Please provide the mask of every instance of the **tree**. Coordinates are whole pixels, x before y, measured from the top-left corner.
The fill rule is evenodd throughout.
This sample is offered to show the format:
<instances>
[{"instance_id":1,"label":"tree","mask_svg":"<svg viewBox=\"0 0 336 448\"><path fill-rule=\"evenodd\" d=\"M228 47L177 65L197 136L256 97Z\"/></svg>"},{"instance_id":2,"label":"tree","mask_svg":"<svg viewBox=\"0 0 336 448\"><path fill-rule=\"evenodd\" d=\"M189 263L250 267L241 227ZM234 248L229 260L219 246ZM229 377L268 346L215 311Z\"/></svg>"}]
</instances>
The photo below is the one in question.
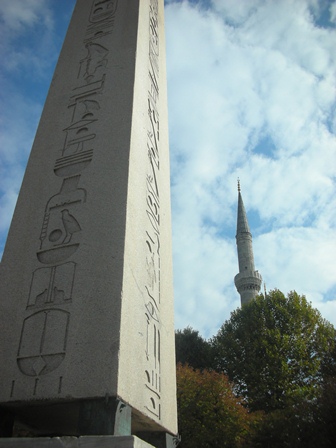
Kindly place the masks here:
<instances>
[{"instance_id":1,"label":"tree","mask_svg":"<svg viewBox=\"0 0 336 448\"><path fill-rule=\"evenodd\" d=\"M336 446L336 427L335 423L336 407L336 377L329 377L324 380L321 392L315 404L314 421L314 430L310 440L311 444L306 446L315 448L317 446L321 448L334 447Z\"/></svg>"},{"instance_id":2,"label":"tree","mask_svg":"<svg viewBox=\"0 0 336 448\"><path fill-rule=\"evenodd\" d=\"M246 437L252 424L252 418L245 407L241 404L241 400L234 395L231 385L226 375L214 371L194 369L190 366L177 364L177 388L178 420L179 432L181 436L181 448L239 448L245 446Z\"/></svg>"},{"instance_id":3,"label":"tree","mask_svg":"<svg viewBox=\"0 0 336 448\"><path fill-rule=\"evenodd\" d=\"M336 378L333 379L329 378L328 382L324 382L322 386L318 388L317 397L313 400L306 400L303 396L301 399L297 399L293 405L283 409L278 409L263 415L258 421L258 425L255 432L250 437L251 447L266 448L281 448L285 447L294 448L331 448L336 446L336 429L335 425L336 405Z\"/></svg>"},{"instance_id":4,"label":"tree","mask_svg":"<svg viewBox=\"0 0 336 448\"><path fill-rule=\"evenodd\" d=\"M205 368L209 369L213 364L213 360L211 344L201 337L198 331L194 330L189 326L183 330L177 330L175 333L176 361L178 363L187 364L195 368L201 369Z\"/></svg>"},{"instance_id":5,"label":"tree","mask_svg":"<svg viewBox=\"0 0 336 448\"><path fill-rule=\"evenodd\" d=\"M237 393L245 397L251 410L263 410L267 412L282 409L289 409L294 403L312 400L319 394L319 386L322 381L321 365L332 349L334 344L335 330L333 326L321 317L320 313L309 304L304 296L300 296L295 292L291 292L285 297L278 289L269 293L265 299L261 294L254 300L233 312L229 320L225 322L211 342L215 351L217 368L227 374L235 384Z\"/></svg>"}]
</instances>

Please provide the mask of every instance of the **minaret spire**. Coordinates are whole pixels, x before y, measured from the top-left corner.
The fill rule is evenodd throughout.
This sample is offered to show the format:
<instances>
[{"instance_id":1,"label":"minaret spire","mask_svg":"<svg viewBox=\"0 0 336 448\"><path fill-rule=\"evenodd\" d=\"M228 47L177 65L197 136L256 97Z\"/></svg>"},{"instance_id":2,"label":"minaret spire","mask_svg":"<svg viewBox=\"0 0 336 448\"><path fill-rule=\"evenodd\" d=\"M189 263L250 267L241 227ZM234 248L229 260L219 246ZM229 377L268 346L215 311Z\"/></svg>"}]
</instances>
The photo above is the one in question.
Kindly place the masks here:
<instances>
[{"instance_id":1,"label":"minaret spire","mask_svg":"<svg viewBox=\"0 0 336 448\"><path fill-rule=\"evenodd\" d=\"M247 217L241 193L240 181L238 177L238 198L237 227L236 238L238 257L239 269L239 273L235 276L234 280L237 290L241 297L241 305L243 305L255 298L259 291L262 283L262 278L258 271L255 270L254 261L252 242L252 235L249 228Z\"/></svg>"}]
</instances>

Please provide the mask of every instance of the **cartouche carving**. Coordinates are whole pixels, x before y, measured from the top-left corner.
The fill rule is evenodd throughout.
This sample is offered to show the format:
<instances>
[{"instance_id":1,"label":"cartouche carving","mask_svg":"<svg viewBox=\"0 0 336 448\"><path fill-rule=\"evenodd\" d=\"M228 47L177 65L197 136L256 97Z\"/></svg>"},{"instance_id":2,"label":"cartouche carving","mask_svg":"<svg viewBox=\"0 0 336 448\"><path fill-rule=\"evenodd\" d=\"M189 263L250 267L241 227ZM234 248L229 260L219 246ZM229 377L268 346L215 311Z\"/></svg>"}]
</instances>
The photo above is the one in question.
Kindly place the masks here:
<instances>
[{"instance_id":1,"label":"cartouche carving","mask_svg":"<svg viewBox=\"0 0 336 448\"><path fill-rule=\"evenodd\" d=\"M81 206L86 200L86 190L82 188L78 188L78 184L81 176L79 175L64 179L59 193L50 198L47 204L40 237L41 244L37 256L40 262L44 264L53 264L64 260L69 257L78 249L79 243L79 237L75 237L82 231L78 216L81 212Z\"/></svg>"},{"instance_id":2,"label":"cartouche carving","mask_svg":"<svg viewBox=\"0 0 336 448\"><path fill-rule=\"evenodd\" d=\"M94 0L92 5L91 12L89 19L90 23L95 23L105 21L109 19L115 15L118 3L118 0Z\"/></svg>"},{"instance_id":3,"label":"cartouche carving","mask_svg":"<svg viewBox=\"0 0 336 448\"><path fill-rule=\"evenodd\" d=\"M74 281L76 264L73 262L69 262L64 264L56 266L39 268L33 274L28 303L27 308L36 307L43 307L50 305L69 303L72 299L72 293Z\"/></svg>"},{"instance_id":4,"label":"cartouche carving","mask_svg":"<svg viewBox=\"0 0 336 448\"><path fill-rule=\"evenodd\" d=\"M65 356L67 338L70 313L64 310L58 309L50 309L37 312L24 319L17 358L17 363L21 372L29 376L40 376L49 373L59 367Z\"/></svg>"}]
</instances>

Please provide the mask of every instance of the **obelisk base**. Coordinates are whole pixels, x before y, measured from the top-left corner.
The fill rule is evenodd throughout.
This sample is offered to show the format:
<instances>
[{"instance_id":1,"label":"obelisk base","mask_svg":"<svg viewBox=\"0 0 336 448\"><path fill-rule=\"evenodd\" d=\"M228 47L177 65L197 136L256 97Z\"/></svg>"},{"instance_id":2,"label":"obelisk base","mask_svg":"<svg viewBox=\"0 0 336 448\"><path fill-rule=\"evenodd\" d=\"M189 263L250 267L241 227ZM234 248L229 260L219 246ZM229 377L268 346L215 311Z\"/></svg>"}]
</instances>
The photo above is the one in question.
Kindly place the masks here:
<instances>
[{"instance_id":1,"label":"obelisk base","mask_svg":"<svg viewBox=\"0 0 336 448\"><path fill-rule=\"evenodd\" d=\"M179 444L181 439L178 434L175 436L165 432L145 431L141 431L136 433L139 438L145 441L151 445L155 446L157 448L175 448Z\"/></svg>"},{"instance_id":2,"label":"obelisk base","mask_svg":"<svg viewBox=\"0 0 336 448\"><path fill-rule=\"evenodd\" d=\"M78 448L153 448L153 446L134 436L93 436L69 437L65 436L65 437L51 437L31 438L0 438L0 448Z\"/></svg>"},{"instance_id":3,"label":"obelisk base","mask_svg":"<svg viewBox=\"0 0 336 448\"><path fill-rule=\"evenodd\" d=\"M77 437L85 435L100 435L131 436L132 432L131 421L132 408L115 397L109 397L101 399L82 400L56 403L29 404L0 410L0 437L23 436L37 437L72 436ZM23 427L29 431L22 434L20 427Z\"/></svg>"}]
</instances>

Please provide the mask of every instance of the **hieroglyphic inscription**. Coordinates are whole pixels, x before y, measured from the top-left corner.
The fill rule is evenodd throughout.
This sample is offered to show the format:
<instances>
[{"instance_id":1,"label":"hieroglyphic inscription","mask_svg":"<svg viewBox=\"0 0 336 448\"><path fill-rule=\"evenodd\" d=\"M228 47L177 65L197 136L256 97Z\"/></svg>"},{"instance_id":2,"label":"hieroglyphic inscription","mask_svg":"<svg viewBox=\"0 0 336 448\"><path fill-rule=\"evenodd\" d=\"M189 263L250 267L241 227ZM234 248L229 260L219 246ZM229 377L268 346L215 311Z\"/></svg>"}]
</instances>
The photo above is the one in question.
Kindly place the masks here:
<instances>
[{"instance_id":1,"label":"hieroglyphic inscription","mask_svg":"<svg viewBox=\"0 0 336 448\"><path fill-rule=\"evenodd\" d=\"M59 192L50 198L46 206L40 237L40 249L37 253L38 260L44 264L48 264L65 260L77 250L79 245L79 236L76 235L81 233L81 226L76 217L80 212L82 205L86 200L86 190L77 186L80 180L80 175L64 178Z\"/></svg>"},{"instance_id":2,"label":"hieroglyphic inscription","mask_svg":"<svg viewBox=\"0 0 336 448\"><path fill-rule=\"evenodd\" d=\"M91 11L89 19L90 24L87 28L86 34L86 38L85 42L90 41L101 38L106 35L111 33L113 29L118 0L95 0L92 5Z\"/></svg>"},{"instance_id":3,"label":"hieroglyphic inscription","mask_svg":"<svg viewBox=\"0 0 336 448\"><path fill-rule=\"evenodd\" d=\"M157 418L161 419L161 334L160 329L161 325L160 316L160 206L159 173L160 166L159 159L159 115L158 111L159 93L159 59L158 8L158 0L150 0L149 13L149 81L147 104L148 115L147 128L147 151L146 188L146 202L147 224L145 233L147 280L145 286L146 303L145 308L145 314L147 329L146 360L145 378L146 398L145 406L151 414Z\"/></svg>"},{"instance_id":4,"label":"hieroglyphic inscription","mask_svg":"<svg viewBox=\"0 0 336 448\"><path fill-rule=\"evenodd\" d=\"M54 370L60 365L64 358L65 354L69 321L69 312L58 308L56 309L46 309L35 313L31 315L24 320L22 330L17 360L20 371L29 376L37 376L44 375Z\"/></svg>"},{"instance_id":5,"label":"hieroglyphic inscription","mask_svg":"<svg viewBox=\"0 0 336 448\"><path fill-rule=\"evenodd\" d=\"M76 84L72 88L65 113L69 118L68 125L63 129L64 143L55 159L54 174L63 180L59 190L47 202L42 223L39 246L36 254L41 266L33 272L25 317L23 321L17 356L17 364L21 373L35 378L32 387L32 394L37 396L40 377L57 369L65 358L69 328L73 289L75 281L76 264L68 259L78 250L81 240L81 235L85 230L81 223L81 218L86 212L85 205L88 192L85 186L80 186L82 173L91 163L95 150L95 140L98 132L97 127L101 112L100 96L104 89L109 53L104 37L112 33L118 4L118 0L93 0L83 43L83 50L86 54L79 62ZM62 390L63 376L59 376L57 387L58 393ZM10 396L15 397L15 379L10 387Z\"/></svg>"},{"instance_id":6,"label":"hieroglyphic inscription","mask_svg":"<svg viewBox=\"0 0 336 448\"><path fill-rule=\"evenodd\" d=\"M67 303L72 300L72 294L76 263L69 262L61 265L50 267L43 267L36 270L33 274L27 308L44 308L49 304L54 306L56 304Z\"/></svg>"}]
</instances>

